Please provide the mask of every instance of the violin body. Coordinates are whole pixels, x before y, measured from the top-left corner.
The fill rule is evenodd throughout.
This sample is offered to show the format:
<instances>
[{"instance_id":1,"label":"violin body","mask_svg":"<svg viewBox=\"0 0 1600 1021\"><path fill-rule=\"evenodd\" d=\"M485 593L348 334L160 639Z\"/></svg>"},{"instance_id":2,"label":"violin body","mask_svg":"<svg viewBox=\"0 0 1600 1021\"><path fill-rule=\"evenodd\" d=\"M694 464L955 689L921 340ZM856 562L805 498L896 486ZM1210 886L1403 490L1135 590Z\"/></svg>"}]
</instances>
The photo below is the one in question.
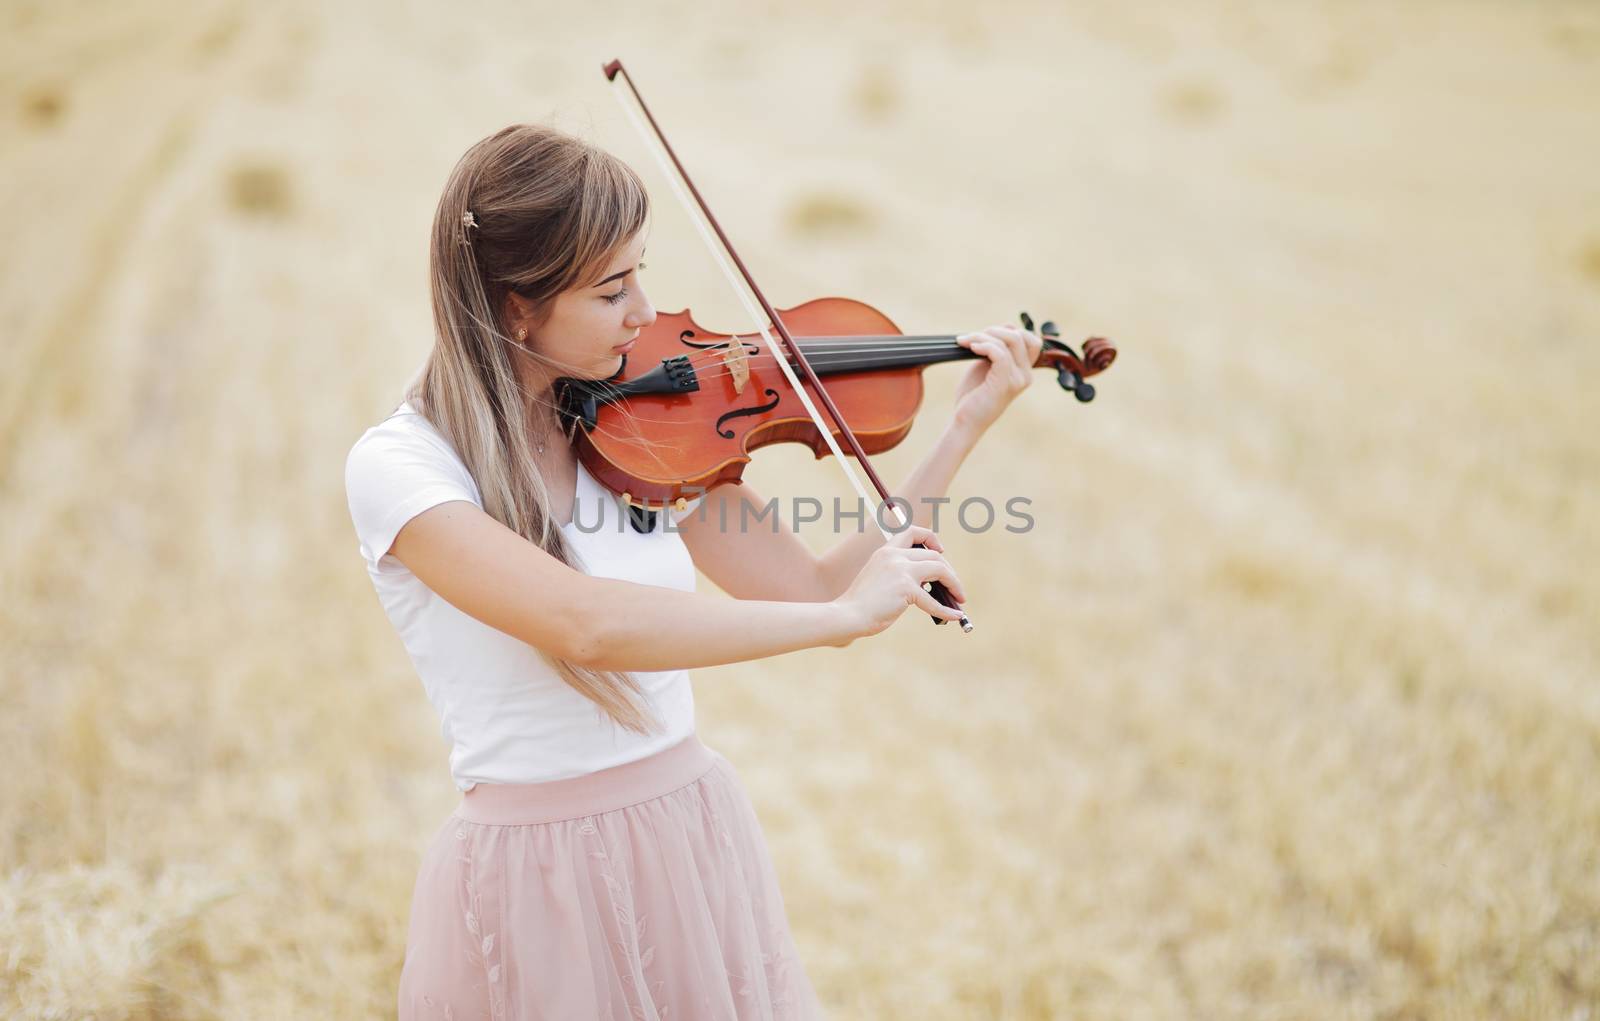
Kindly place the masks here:
<instances>
[{"instance_id":1,"label":"violin body","mask_svg":"<svg viewBox=\"0 0 1600 1021\"><path fill-rule=\"evenodd\" d=\"M722 485L738 483L755 450L779 442L806 443L820 460L831 449L759 333L730 334L708 331L686 311L661 315L641 332L616 375L604 381L562 380L556 390L581 460L595 478L633 507L647 510L673 506ZM886 315L866 303L830 296L777 312L866 455L892 449L910 433L923 397L922 369L933 362L981 358L956 343L953 335L905 337ZM1090 340L1086 362L1055 339L1047 322L1045 347L1037 366L1058 369L1083 388L1082 378L1108 367L1115 352L1105 341ZM814 402L816 390L802 380Z\"/></svg>"}]
</instances>

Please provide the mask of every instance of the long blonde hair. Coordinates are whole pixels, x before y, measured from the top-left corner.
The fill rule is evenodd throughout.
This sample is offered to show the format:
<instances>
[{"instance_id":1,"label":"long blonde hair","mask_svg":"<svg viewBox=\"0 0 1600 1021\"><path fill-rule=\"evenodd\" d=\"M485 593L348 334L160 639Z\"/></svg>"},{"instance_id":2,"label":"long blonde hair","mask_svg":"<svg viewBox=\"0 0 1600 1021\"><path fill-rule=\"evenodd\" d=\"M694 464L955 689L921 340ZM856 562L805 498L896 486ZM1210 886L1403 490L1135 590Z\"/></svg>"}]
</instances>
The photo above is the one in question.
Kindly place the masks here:
<instances>
[{"instance_id":1,"label":"long blonde hair","mask_svg":"<svg viewBox=\"0 0 1600 1021\"><path fill-rule=\"evenodd\" d=\"M581 569L581 561L549 513L550 493L534 459L534 445L527 414L533 402L547 399L524 388L515 367L518 355L554 368L560 366L509 337L500 315L509 291L546 310L557 295L592 277L617 248L644 227L649 211L647 192L637 174L623 162L583 140L542 125L512 125L473 145L452 170L438 205L431 232L430 273L436 345L406 397L452 443L479 487L486 513L565 564ZM563 680L621 726L641 734L657 729L638 680L629 673L589 669L539 650Z\"/></svg>"}]
</instances>

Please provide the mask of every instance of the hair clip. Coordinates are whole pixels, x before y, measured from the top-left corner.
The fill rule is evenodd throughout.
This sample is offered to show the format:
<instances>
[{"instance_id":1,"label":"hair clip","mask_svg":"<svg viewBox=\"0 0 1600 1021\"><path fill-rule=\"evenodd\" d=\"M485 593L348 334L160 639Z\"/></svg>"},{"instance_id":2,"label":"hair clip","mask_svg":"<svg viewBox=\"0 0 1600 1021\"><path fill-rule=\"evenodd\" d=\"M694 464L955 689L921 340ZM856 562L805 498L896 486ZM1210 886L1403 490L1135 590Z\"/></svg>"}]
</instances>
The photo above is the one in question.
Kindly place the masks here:
<instances>
[{"instance_id":1,"label":"hair clip","mask_svg":"<svg viewBox=\"0 0 1600 1021\"><path fill-rule=\"evenodd\" d=\"M461 221L463 228L475 228L479 226L472 211L468 210L462 214Z\"/></svg>"}]
</instances>

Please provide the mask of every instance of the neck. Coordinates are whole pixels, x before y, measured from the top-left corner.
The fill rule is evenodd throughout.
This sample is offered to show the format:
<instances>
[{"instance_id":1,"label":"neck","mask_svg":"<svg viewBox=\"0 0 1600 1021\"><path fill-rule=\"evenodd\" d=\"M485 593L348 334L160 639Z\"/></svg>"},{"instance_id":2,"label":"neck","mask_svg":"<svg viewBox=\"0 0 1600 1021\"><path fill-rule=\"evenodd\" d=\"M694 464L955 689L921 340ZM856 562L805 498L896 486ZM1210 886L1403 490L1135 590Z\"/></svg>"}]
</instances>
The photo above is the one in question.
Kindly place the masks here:
<instances>
[{"instance_id":1,"label":"neck","mask_svg":"<svg viewBox=\"0 0 1600 1021\"><path fill-rule=\"evenodd\" d=\"M561 434L560 422L555 410L553 379L541 366L533 365L529 359L521 359L517 366L518 376L524 395L526 407L525 422L535 443L549 444L551 439Z\"/></svg>"},{"instance_id":2,"label":"neck","mask_svg":"<svg viewBox=\"0 0 1600 1021\"><path fill-rule=\"evenodd\" d=\"M535 403L528 410L527 424L531 441L538 447L548 449L563 439L560 421L554 410L546 403ZM545 395L542 400L549 401L549 396Z\"/></svg>"}]
</instances>

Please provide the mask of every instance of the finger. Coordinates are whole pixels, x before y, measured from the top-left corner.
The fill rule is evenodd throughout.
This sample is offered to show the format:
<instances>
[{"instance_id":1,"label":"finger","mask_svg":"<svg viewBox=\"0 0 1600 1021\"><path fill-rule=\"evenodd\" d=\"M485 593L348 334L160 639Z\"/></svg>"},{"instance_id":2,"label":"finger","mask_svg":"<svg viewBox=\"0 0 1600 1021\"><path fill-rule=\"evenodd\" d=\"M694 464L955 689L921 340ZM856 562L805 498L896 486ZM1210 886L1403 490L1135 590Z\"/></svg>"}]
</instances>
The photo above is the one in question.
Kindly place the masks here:
<instances>
[{"instance_id":1,"label":"finger","mask_svg":"<svg viewBox=\"0 0 1600 1021\"><path fill-rule=\"evenodd\" d=\"M1003 335L1009 339L1020 341L1024 352L1036 352L1042 349L1043 341L1041 337L1033 331L1012 325L1007 325L1003 330Z\"/></svg>"},{"instance_id":2,"label":"finger","mask_svg":"<svg viewBox=\"0 0 1600 1021\"><path fill-rule=\"evenodd\" d=\"M1024 337L1028 354L1028 364L1032 367L1037 361L1043 348L1043 340L1040 335L1032 331L1024 331Z\"/></svg>"},{"instance_id":3,"label":"finger","mask_svg":"<svg viewBox=\"0 0 1600 1021\"><path fill-rule=\"evenodd\" d=\"M904 548L909 548L918 543L938 543L937 534L925 526L912 525L892 534L889 545Z\"/></svg>"},{"instance_id":4,"label":"finger","mask_svg":"<svg viewBox=\"0 0 1600 1021\"><path fill-rule=\"evenodd\" d=\"M952 621L958 621L963 615L959 609L945 606L933 597L930 593L918 588L911 600L922 610L940 619Z\"/></svg>"},{"instance_id":5,"label":"finger","mask_svg":"<svg viewBox=\"0 0 1600 1021\"><path fill-rule=\"evenodd\" d=\"M997 327L986 332L1002 352L1006 360L1016 362L1025 356L1025 347L1022 343L1020 337L1014 336L1011 328Z\"/></svg>"},{"instance_id":6,"label":"finger","mask_svg":"<svg viewBox=\"0 0 1600 1021\"><path fill-rule=\"evenodd\" d=\"M1021 330L1012 327L1005 329L1002 335L1007 346L1015 362L1020 366L1030 366L1033 360L1028 354L1028 346Z\"/></svg>"},{"instance_id":7,"label":"finger","mask_svg":"<svg viewBox=\"0 0 1600 1021\"><path fill-rule=\"evenodd\" d=\"M919 562L913 565L917 572L916 577L919 585L934 581L942 582L958 603L965 602L965 591L958 576L948 563L942 557L937 561Z\"/></svg>"},{"instance_id":8,"label":"finger","mask_svg":"<svg viewBox=\"0 0 1600 1021\"><path fill-rule=\"evenodd\" d=\"M917 562L940 561L944 559L943 552L929 549L914 548L906 551L901 555L907 563Z\"/></svg>"},{"instance_id":9,"label":"finger","mask_svg":"<svg viewBox=\"0 0 1600 1021\"><path fill-rule=\"evenodd\" d=\"M930 532L926 538L913 543L909 552L916 553L924 552L916 548L919 544L925 547L927 551L931 551L939 553L944 553L944 547L942 542L935 533Z\"/></svg>"},{"instance_id":10,"label":"finger","mask_svg":"<svg viewBox=\"0 0 1600 1021\"><path fill-rule=\"evenodd\" d=\"M1031 368L1035 360L1028 347L1025 331L1012 327L1007 327L1002 332L1005 347L1008 376L1012 390L1019 391L1030 385L1032 381Z\"/></svg>"},{"instance_id":11,"label":"finger","mask_svg":"<svg viewBox=\"0 0 1600 1021\"><path fill-rule=\"evenodd\" d=\"M914 542L911 546L895 550L892 555L905 562L919 561L941 556L945 553L943 545L936 536L931 536Z\"/></svg>"},{"instance_id":12,"label":"finger","mask_svg":"<svg viewBox=\"0 0 1600 1021\"><path fill-rule=\"evenodd\" d=\"M977 339L973 340L965 346L971 351L993 361L1003 356L1004 346L1001 342L980 334Z\"/></svg>"}]
</instances>

